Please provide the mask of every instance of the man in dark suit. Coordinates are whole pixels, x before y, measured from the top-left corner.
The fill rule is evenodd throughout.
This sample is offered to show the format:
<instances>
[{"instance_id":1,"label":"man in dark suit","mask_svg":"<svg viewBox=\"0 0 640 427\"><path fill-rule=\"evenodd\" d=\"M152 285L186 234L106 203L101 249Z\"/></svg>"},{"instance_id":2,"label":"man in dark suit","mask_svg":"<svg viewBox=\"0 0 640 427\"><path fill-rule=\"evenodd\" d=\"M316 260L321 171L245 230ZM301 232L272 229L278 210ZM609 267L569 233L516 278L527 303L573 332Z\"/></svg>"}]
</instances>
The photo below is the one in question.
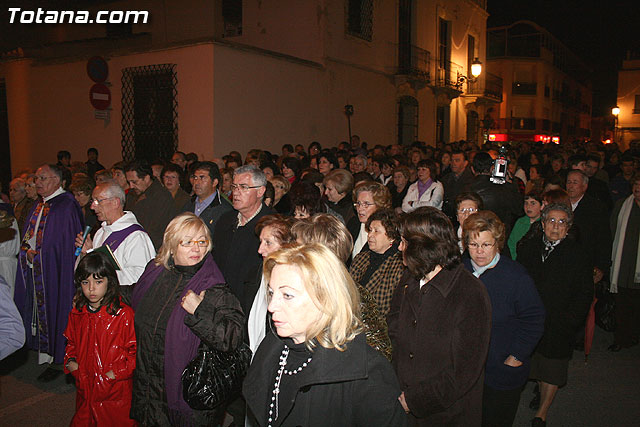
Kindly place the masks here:
<instances>
[{"instance_id":1,"label":"man in dark suit","mask_svg":"<svg viewBox=\"0 0 640 427\"><path fill-rule=\"evenodd\" d=\"M262 203L267 181L263 172L254 165L245 165L235 170L233 179L232 192L233 210L225 213L221 216L216 225L213 240L213 255L227 282L235 296L240 300L244 313L248 316L249 312L260 282L258 275L262 264L262 258L258 252L260 241L255 232L255 225L261 217L275 212Z\"/></svg>"},{"instance_id":2,"label":"man in dark suit","mask_svg":"<svg viewBox=\"0 0 640 427\"><path fill-rule=\"evenodd\" d=\"M589 178L581 171L576 169L569 172L567 176L566 187L574 214L574 223L578 230L578 241L584 247L590 258L590 262L594 269L594 283L600 282L609 268L611 252L611 234L609 226L609 218L606 207L603 203L586 193L589 185Z\"/></svg>"},{"instance_id":3,"label":"man in dark suit","mask_svg":"<svg viewBox=\"0 0 640 427\"><path fill-rule=\"evenodd\" d=\"M216 224L223 214L233 210L231 204L223 197L217 189L222 178L218 167L214 162L205 161L196 163L192 177L194 195L188 203L183 207L183 211L192 212L201 218L210 230L212 239L214 238L214 232Z\"/></svg>"},{"instance_id":4,"label":"man in dark suit","mask_svg":"<svg viewBox=\"0 0 640 427\"><path fill-rule=\"evenodd\" d=\"M472 172L465 152L461 151L453 151L451 154L451 171L441 179L444 189L443 212L455 223L456 218L455 205L455 200L458 194L469 191L469 187L474 179L474 175Z\"/></svg>"}]
</instances>

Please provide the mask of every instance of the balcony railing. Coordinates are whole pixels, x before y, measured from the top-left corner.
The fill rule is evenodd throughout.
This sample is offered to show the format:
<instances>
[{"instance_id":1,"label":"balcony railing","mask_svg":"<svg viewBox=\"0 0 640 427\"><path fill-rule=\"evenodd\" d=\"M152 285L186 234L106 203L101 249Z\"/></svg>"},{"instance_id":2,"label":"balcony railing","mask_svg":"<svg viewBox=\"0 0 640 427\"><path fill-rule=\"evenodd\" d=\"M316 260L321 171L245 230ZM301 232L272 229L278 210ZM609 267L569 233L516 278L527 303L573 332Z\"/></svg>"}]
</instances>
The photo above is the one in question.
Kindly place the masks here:
<instances>
[{"instance_id":1,"label":"balcony railing","mask_svg":"<svg viewBox=\"0 0 640 427\"><path fill-rule=\"evenodd\" d=\"M470 95L482 96L498 102L501 102L503 98L503 79L491 73L485 72L478 77L475 81L469 81L467 90Z\"/></svg>"},{"instance_id":2,"label":"balcony railing","mask_svg":"<svg viewBox=\"0 0 640 427\"><path fill-rule=\"evenodd\" d=\"M463 82L460 77L464 76L463 67L450 61L446 61L439 59L436 65L436 78L435 87L443 87L461 91Z\"/></svg>"},{"instance_id":3,"label":"balcony railing","mask_svg":"<svg viewBox=\"0 0 640 427\"><path fill-rule=\"evenodd\" d=\"M430 78L430 52L426 50L413 45L404 45L402 44L398 46L399 58L397 74L402 75L407 75L424 81L429 82Z\"/></svg>"}]
</instances>

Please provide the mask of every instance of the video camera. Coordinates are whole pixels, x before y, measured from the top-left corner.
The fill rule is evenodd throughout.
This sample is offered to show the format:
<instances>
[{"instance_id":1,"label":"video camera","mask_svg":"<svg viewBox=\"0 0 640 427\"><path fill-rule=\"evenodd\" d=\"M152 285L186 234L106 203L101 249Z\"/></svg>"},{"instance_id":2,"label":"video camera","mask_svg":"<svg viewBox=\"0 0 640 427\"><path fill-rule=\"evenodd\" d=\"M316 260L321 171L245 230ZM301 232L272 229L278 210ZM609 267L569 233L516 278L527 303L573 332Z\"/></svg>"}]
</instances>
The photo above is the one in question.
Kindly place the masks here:
<instances>
[{"instance_id":1,"label":"video camera","mask_svg":"<svg viewBox=\"0 0 640 427\"><path fill-rule=\"evenodd\" d=\"M494 164L492 171L492 175L490 181L495 184L504 184L506 181L507 170L508 160L506 155L507 151L506 146L502 145L499 150L499 156L495 159Z\"/></svg>"}]
</instances>

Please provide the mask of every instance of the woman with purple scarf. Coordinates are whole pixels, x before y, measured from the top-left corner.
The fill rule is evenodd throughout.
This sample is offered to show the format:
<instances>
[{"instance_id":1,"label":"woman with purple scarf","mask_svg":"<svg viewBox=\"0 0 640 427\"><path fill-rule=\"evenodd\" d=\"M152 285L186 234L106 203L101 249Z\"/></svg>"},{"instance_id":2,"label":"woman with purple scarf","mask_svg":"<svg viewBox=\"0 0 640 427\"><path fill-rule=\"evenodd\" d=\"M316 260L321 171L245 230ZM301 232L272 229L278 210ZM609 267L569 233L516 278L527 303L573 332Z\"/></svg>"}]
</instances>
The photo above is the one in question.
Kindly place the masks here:
<instances>
[{"instance_id":1,"label":"woman with purple scarf","mask_svg":"<svg viewBox=\"0 0 640 427\"><path fill-rule=\"evenodd\" d=\"M132 291L131 304L135 311L135 330L138 343L137 363L133 381L133 391L131 417L143 425L165 426L218 425L224 414L224 408L214 411L193 411L182 397L181 375L185 367L196 355L201 340L210 348L225 351L233 350L241 344L244 318L239 302L226 285L222 274L210 254L212 246L209 230L200 218L189 212L179 215L170 222L165 230L163 244L154 261L150 262Z\"/></svg>"},{"instance_id":2,"label":"woman with purple scarf","mask_svg":"<svg viewBox=\"0 0 640 427\"><path fill-rule=\"evenodd\" d=\"M418 161L417 168L417 172L418 180L409 186L407 193L402 203L402 211L406 213L413 211L419 207L428 206L434 207L442 210L444 191L443 184L435 180L437 172L435 162L428 159Z\"/></svg>"}]
</instances>

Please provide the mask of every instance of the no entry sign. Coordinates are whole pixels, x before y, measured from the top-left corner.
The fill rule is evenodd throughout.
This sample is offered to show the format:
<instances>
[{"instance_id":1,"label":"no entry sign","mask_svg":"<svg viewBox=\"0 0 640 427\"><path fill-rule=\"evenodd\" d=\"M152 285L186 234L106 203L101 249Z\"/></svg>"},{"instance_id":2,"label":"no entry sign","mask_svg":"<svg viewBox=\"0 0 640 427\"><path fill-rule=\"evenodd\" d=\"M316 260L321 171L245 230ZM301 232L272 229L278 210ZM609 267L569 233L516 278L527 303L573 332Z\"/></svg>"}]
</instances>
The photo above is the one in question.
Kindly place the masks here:
<instances>
[{"instance_id":1,"label":"no entry sign","mask_svg":"<svg viewBox=\"0 0 640 427\"><path fill-rule=\"evenodd\" d=\"M107 109L110 105L111 101L111 93L109 88L103 84L97 83L92 86L90 90L89 95L90 102L93 107L98 110L103 110Z\"/></svg>"}]
</instances>

